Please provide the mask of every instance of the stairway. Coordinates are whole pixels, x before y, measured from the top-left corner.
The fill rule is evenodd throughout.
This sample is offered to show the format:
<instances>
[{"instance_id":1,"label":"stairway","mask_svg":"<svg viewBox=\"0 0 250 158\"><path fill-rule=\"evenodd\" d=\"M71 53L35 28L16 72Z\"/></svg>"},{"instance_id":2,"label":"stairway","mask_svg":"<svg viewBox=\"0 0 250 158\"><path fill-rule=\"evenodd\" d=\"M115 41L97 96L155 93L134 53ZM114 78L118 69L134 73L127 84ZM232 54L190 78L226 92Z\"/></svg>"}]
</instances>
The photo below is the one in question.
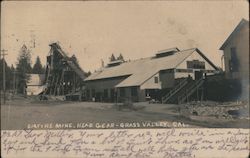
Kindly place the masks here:
<instances>
[{"instance_id":1,"label":"stairway","mask_svg":"<svg viewBox=\"0 0 250 158\"><path fill-rule=\"evenodd\" d=\"M181 104L185 102L186 101L188 101L189 97L195 92L199 90L199 88L201 88L204 82L203 78L200 79L194 82L191 86L184 90L186 91L186 92L178 96L178 104Z\"/></svg>"},{"instance_id":2,"label":"stairway","mask_svg":"<svg viewBox=\"0 0 250 158\"><path fill-rule=\"evenodd\" d=\"M183 80L178 84L171 90L170 91L170 92L166 94L166 95L162 97L162 103L167 103L171 98L172 97L182 89L182 88L186 86L188 82L187 78L186 78Z\"/></svg>"},{"instance_id":3,"label":"stairway","mask_svg":"<svg viewBox=\"0 0 250 158\"><path fill-rule=\"evenodd\" d=\"M168 94L163 97L162 98L162 103L176 104L180 104L186 101L188 101L189 97L193 94L203 85L204 81L202 78L198 80L186 80L188 79L181 81L184 83L181 83L174 87Z\"/></svg>"}]
</instances>

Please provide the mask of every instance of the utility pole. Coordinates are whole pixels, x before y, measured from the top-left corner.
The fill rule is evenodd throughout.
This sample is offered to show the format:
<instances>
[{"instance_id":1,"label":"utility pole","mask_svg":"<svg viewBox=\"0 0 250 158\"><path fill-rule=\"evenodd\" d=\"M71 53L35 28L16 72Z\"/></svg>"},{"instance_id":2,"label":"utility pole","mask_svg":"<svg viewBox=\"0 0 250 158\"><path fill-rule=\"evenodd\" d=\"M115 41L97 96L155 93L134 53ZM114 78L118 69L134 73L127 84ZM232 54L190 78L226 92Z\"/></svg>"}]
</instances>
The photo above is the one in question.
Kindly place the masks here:
<instances>
[{"instance_id":1,"label":"utility pole","mask_svg":"<svg viewBox=\"0 0 250 158\"><path fill-rule=\"evenodd\" d=\"M1 100L2 96L2 92L1 94L2 88L0 85L1 89L0 87L0 107L2 104L2 98ZM1 50L0 52L0 62L1 60ZM1 4L0 3L0 5L1 5Z\"/></svg>"},{"instance_id":2,"label":"utility pole","mask_svg":"<svg viewBox=\"0 0 250 158\"><path fill-rule=\"evenodd\" d=\"M5 55L6 55L8 54L4 52L7 52L7 50L3 50L5 49L1 50L3 58L2 63L3 61L3 104L5 104L6 100L5 96L6 97L5 95L6 87L6 78L5 74L6 76L5 71Z\"/></svg>"}]
</instances>

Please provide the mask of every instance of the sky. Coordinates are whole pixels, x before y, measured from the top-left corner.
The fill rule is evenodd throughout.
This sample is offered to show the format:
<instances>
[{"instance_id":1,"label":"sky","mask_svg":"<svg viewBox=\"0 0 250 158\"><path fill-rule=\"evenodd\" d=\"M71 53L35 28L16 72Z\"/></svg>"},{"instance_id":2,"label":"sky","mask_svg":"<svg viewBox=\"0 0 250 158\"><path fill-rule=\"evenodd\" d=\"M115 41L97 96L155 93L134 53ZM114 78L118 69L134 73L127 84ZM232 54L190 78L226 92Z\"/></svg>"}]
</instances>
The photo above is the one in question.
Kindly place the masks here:
<instances>
[{"instance_id":1,"label":"sky","mask_svg":"<svg viewBox=\"0 0 250 158\"><path fill-rule=\"evenodd\" d=\"M23 44L26 44L32 52L32 61L33 65L37 56L41 58L42 64L46 64L46 57L50 49L49 44L52 42L59 42L63 50L67 52L69 56L75 54L83 70L93 72L101 67L101 59L106 65L112 53L117 57L121 52L126 60L138 59L155 55L158 51L169 48L176 47L182 50L197 47L216 65L221 67L221 57L223 53L219 49L220 47L242 18L249 19L248 10L249 4L246 0L228 1L128 1L73 1L75 2L63 1L52 2L46 1L6 1L2 2L1 15L1 49L8 50L6 58L8 65L16 64L19 51Z\"/></svg>"}]
</instances>

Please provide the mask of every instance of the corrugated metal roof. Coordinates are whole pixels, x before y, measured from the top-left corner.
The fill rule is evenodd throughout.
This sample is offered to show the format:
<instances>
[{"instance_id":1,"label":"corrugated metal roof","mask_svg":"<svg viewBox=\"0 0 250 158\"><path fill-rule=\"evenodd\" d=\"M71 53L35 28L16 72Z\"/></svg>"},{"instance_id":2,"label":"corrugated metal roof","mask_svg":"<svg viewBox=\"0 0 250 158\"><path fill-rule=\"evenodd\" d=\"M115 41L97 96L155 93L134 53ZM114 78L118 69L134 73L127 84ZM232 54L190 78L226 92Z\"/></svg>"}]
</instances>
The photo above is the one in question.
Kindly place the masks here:
<instances>
[{"instance_id":1,"label":"corrugated metal roof","mask_svg":"<svg viewBox=\"0 0 250 158\"><path fill-rule=\"evenodd\" d=\"M103 69L96 72L95 72L86 79L85 80L85 81L92 80L102 79L107 78L123 76L130 75L134 73L136 71L141 71L141 66L146 64L147 62L151 60L151 58L143 58L145 59L141 59L128 62L125 62L117 66L103 68Z\"/></svg>"},{"instance_id":2,"label":"corrugated metal roof","mask_svg":"<svg viewBox=\"0 0 250 158\"><path fill-rule=\"evenodd\" d=\"M174 52L181 51L176 47L172 48L170 48L158 51L159 52L155 55L168 52Z\"/></svg>"},{"instance_id":3,"label":"corrugated metal roof","mask_svg":"<svg viewBox=\"0 0 250 158\"><path fill-rule=\"evenodd\" d=\"M92 75L85 79L85 81L95 80L107 78L123 76L127 75L131 75L129 77L116 86L117 87L137 86L140 85L146 80L161 70L174 68L194 52L195 48L191 48L193 49L189 49L177 52L174 54L169 56L158 58L151 57L122 63L123 64L117 66L104 68L104 69L98 72L93 73Z\"/></svg>"},{"instance_id":4,"label":"corrugated metal roof","mask_svg":"<svg viewBox=\"0 0 250 158\"><path fill-rule=\"evenodd\" d=\"M121 63L124 61L122 60L114 60L116 61L112 61L108 63L108 65L112 64Z\"/></svg>"}]
</instances>

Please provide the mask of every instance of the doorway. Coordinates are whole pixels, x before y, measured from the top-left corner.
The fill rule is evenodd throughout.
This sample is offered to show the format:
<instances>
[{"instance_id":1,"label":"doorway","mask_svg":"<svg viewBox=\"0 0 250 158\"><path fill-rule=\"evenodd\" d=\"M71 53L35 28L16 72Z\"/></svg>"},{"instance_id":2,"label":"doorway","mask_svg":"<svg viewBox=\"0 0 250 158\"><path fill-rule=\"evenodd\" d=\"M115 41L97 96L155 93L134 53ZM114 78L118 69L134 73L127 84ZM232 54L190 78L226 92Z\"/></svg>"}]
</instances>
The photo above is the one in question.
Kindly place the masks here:
<instances>
[{"instance_id":1,"label":"doorway","mask_svg":"<svg viewBox=\"0 0 250 158\"><path fill-rule=\"evenodd\" d=\"M201 71L195 71L195 80L198 80L202 78L203 76L203 72Z\"/></svg>"}]
</instances>

